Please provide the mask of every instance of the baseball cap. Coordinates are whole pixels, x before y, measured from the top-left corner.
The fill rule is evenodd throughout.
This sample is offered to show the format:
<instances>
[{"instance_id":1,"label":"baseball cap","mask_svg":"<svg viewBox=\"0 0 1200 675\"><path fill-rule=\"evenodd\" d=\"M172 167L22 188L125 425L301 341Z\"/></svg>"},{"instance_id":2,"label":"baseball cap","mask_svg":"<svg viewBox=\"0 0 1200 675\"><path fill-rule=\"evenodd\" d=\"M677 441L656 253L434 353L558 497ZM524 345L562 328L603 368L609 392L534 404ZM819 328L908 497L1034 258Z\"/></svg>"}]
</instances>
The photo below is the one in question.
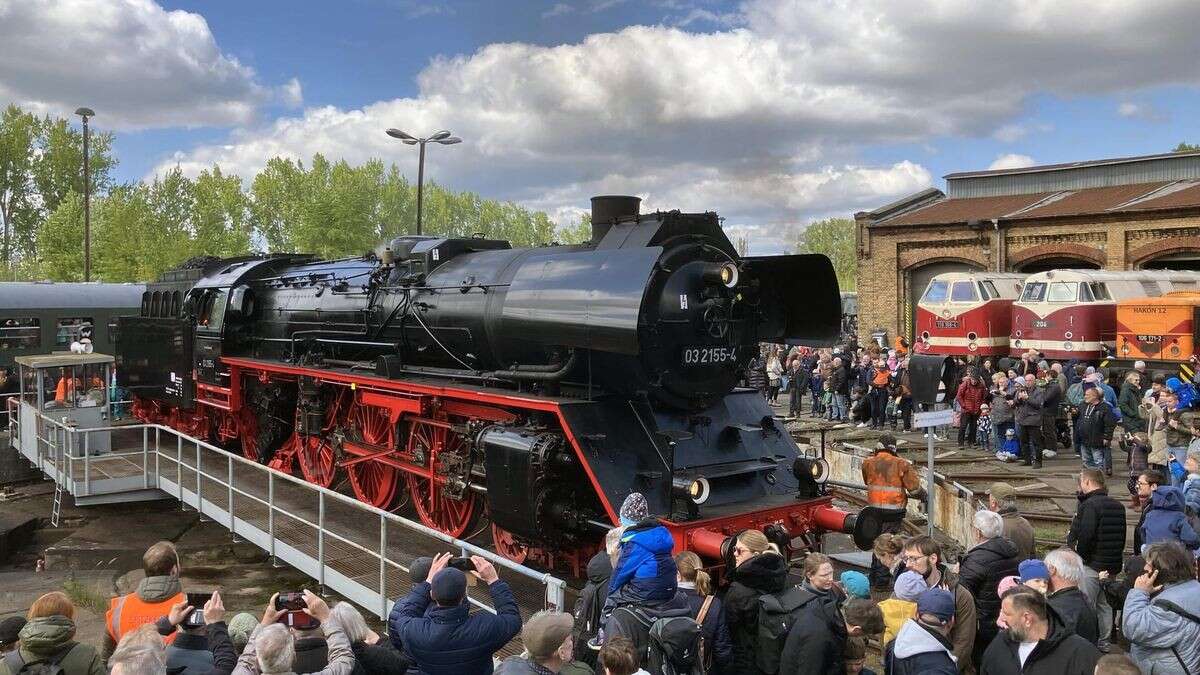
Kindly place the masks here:
<instances>
[{"instance_id":1,"label":"baseball cap","mask_svg":"<svg viewBox=\"0 0 1200 675\"><path fill-rule=\"evenodd\" d=\"M526 622L521 632L522 641L526 649L533 658L540 659L547 658L560 648L572 631L574 626L574 621L571 615L563 612L546 611L537 613Z\"/></svg>"},{"instance_id":2,"label":"baseball cap","mask_svg":"<svg viewBox=\"0 0 1200 675\"><path fill-rule=\"evenodd\" d=\"M930 615L937 618L943 625L955 617L955 603L953 595L947 590L935 587L927 589L917 597L917 611L919 615Z\"/></svg>"},{"instance_id":3,"label":"baseball cap","mask_svg":"<svg viewBox=\"0 0 1200 675\"><path fill-rule=\"evenodd\" d=\"M1022 583L1035 579L1049 580L1050 576L1048 569L1043 561L1036 559L1029 559L1019 563L1018 569Z\"/></svg>"}]
</instances>

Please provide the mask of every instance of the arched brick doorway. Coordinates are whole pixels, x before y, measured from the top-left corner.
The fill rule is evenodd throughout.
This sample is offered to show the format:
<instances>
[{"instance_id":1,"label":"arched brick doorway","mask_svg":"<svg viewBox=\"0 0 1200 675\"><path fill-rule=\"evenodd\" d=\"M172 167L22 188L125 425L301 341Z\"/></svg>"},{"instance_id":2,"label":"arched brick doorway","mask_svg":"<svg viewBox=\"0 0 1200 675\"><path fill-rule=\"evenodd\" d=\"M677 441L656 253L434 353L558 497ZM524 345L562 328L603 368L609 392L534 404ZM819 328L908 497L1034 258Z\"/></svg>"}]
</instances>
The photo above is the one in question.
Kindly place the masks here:
<instances>
[{"instance_id":1,"label":"arched brick doorway","mask_svg":"<svg viewBox=\"0 0 1200 675\"><path fill-rule=\"evenodd\" d=\"M901 324L909 341L913 339L915 323L915 313L917 305L929 282L932 278L940 274L952 272L962 272L983 270L984 266L975 261L959 258L938 258L907 268L904 272L904 277L906 292L903 319Z\"/></svg>"},{"instance_id":2,"label":"arched brick doorway","mask_svg":"<svg viewBox=\"0 0 1200 675\"><path fill-rule=\"evenodd\" d=\"M1009 266L1013 271L1031 274L1056 269L1101 269L1105 262L1106 257L1103 251L1094 247L1073 243L1042 244L1016 253L1009 256Z\"/></svg>"},{"instance_id":3,"label":"arched brick doorway","mask_svg":"<svg viewBox=\"0 0 1200 675\"><path fill-rule=\"evenodd\" d=\"M1132 266L1136 269L1160 269L1200 271L1200 237L1193 236L1167 238L1138 248L1130 252L1129 256Z\"/></svg>"}]
</instances>

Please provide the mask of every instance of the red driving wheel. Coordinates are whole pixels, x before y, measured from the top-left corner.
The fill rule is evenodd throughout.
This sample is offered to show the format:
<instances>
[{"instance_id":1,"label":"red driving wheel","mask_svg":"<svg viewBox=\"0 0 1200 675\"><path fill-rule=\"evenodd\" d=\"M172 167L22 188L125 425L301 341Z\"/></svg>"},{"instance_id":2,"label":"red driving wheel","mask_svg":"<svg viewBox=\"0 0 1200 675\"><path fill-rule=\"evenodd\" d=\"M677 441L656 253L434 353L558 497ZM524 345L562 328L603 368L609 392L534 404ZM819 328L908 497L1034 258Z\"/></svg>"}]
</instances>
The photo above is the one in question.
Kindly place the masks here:
<instances>
[{"instance_id":1,"label":"red driving wheel","mask_svg":"<svg viewBox=\"0 0 1200 675\"><path fill-rule=\"evenodd\" d=\"M327 488L332 485L336 472L335 458L333 448L329 442L322 436L299 437L295 433L289 443L295 443L295 455L298 461L301 472L306 481L319 486Z\"/></svg>"},{"instance_id":2,"label":"red driving wheel","mask_svg":"<svg viewBox=\"0 0 1200 675\"><path fill-rule=\"evenodd\" d=\"M529 554L529 549L527 545L520 543L512 533L492 523L491 529L492 531L493 541L496 552L508 559L523 565Z\"/></svg>"},{"instance_id":3,"label":"red driving wheel","mask_svg":"<svg viewBox=\"0 0 1200 675\"><path fill-rule=\"evenodd\" d=\"M423 524L456 538L461 537L470 528L478 511L476 496L468 489L460 500L449 496L437 480L406 472L406 482L419 518ZM414 420L411 424L407 447L407 455L414 463L430 468L437 477L440 457L443 453L467 453L466 441L462 436L443 425ZM422 461L416 461L416 456L422 456Z\"/></svg>"},{"instance_id":4,"label":"red driving wheel","mask_svg":"<svg viewBox=\"0 0 1200 675\"><path fill-rule=\"evenodd\" d=\"M377 508L388 510L394 506L399 493L399 478L395 467L379 460L372 459L350 464L346 467L353 492L359 500ZM381 408L352 403L348 413L348 432L351 437L369 445L388 448L394 448L394 435L388 410Z\"/></svg>"},{"instance_id":5,"label":"red driving wheel","mask_svg":"<svg viewBox=\"0 0 1200 675\"><path fill-rule=\"evenodd\" d=\"M258 431L258 421L252 406L242 406L238 419L238 432L242 453L244 457L255 462L259 461L257 437Z\"/></svg>"}]
</instances>

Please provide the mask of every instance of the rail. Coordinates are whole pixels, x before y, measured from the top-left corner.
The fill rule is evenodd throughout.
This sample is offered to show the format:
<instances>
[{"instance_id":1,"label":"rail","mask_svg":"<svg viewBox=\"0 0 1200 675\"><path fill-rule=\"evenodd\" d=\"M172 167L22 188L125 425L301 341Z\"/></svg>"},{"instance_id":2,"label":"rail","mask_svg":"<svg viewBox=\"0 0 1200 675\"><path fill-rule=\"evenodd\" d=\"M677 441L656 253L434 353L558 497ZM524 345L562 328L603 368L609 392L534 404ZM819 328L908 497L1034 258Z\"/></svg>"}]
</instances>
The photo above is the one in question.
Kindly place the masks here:
<instances>
[{"instance_id":1,"label":"rail","mask_svg":"<svg viewBox=\"0 0 1200 675\"><path fill-rule=\"evenodd\" d=\"M451 549L464 556L476 555L543 588L541 608L565 609L566 582L550 574L534 570L467 541L457 539L422 524L237 455L163 425L146 423L80 429L54 420L24 403L25 413L33 413L38 421L36 443L22 438L21 403L9 399L7 405L10 442L44 472L79 498L99 494L112 480L111 464L125 467L123 488L162 492L230 530L232 534L261 547L274 560L287 563L385 619L395 599L409 588L408 565L413 558ZM97 454L89 452L93 434L138 435L142 438L133 447ZM493 613L483 586L470 590L469 602Z\"/></svg>"}]
</instances>

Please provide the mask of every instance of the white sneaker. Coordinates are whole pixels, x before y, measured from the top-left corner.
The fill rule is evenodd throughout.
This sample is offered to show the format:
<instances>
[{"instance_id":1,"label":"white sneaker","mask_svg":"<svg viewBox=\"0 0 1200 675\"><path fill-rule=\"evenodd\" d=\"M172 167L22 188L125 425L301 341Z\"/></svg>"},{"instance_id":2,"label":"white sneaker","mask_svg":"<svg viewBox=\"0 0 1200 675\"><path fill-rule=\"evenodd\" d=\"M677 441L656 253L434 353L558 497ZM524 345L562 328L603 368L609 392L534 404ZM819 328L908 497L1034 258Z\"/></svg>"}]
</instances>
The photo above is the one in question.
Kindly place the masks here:
<instances>
[{"instance_id":1,"label":"white sneaker","mask_svg":"<svg viewBox=\"0 0 1200 675\"><path fill-rule=\"evenodd\" d=\"M1056 457L1058 453L1052 450L1043 450L1043 458L1052 458Z\"/></svg>"},{"instance_id":2,"label":"white sneaker","mask_svg":"<svg viewBox=\"0 0 1200 675\"><path fill-rule=\"evenodd\" d=\"M857 428L864 428L868 426L868 424L864 422L863 423L859 423L856 427Z\"/></svg>"}]
</instances>

